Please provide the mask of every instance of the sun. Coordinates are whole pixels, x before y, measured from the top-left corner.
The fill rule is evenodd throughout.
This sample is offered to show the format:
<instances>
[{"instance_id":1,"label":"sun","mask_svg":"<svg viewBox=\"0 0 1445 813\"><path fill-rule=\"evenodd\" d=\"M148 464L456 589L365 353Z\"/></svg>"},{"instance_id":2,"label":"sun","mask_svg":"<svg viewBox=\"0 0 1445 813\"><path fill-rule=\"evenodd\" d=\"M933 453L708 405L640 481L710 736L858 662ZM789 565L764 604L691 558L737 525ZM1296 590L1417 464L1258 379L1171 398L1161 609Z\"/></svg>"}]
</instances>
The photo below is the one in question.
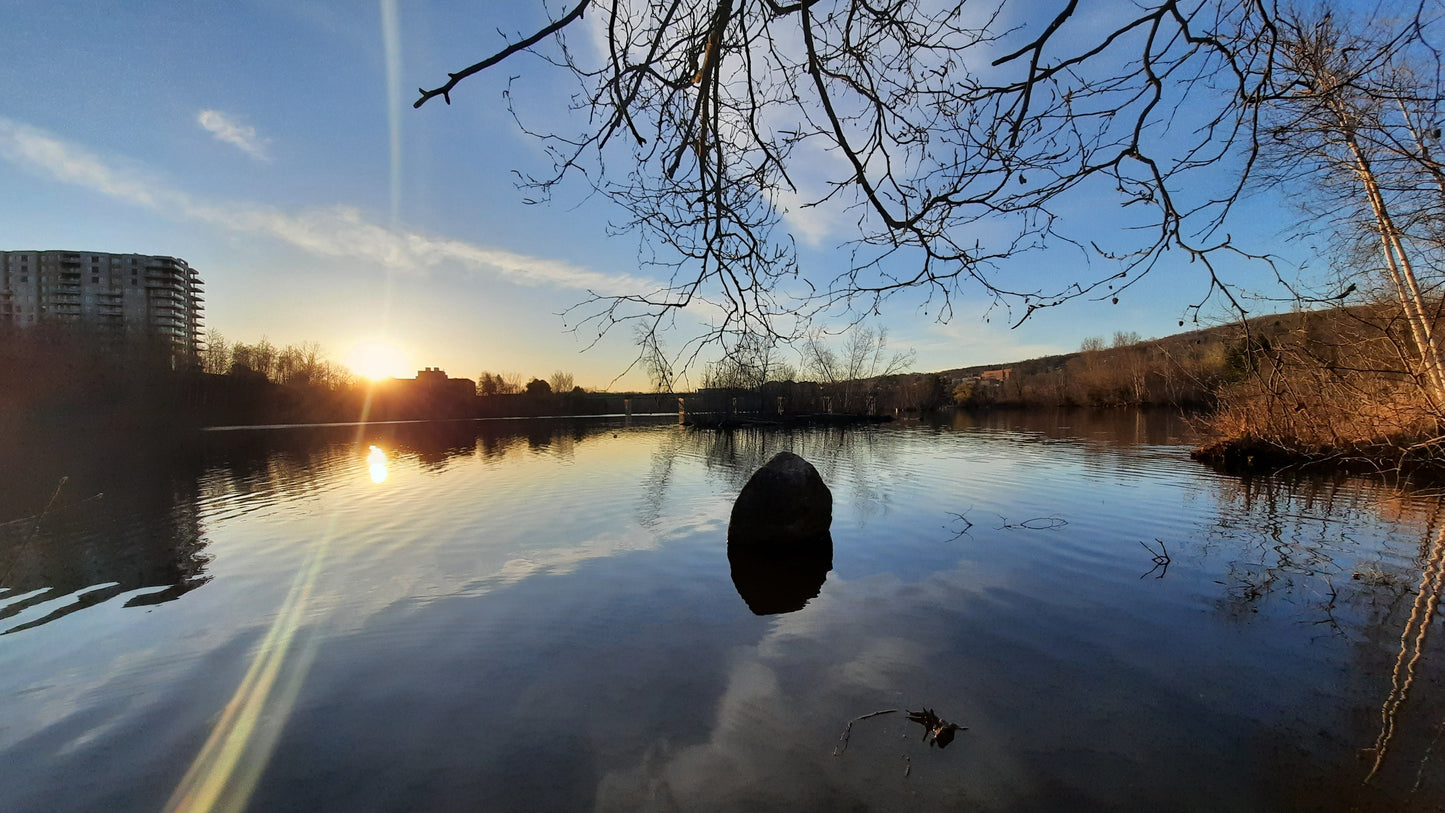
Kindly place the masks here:
<instances>
[{"instance_id":1,"label":"sun","mask_svg":"<svg viewBox=\"0 0 1445 813\"><path fill-rule=\"evenodd\" d=\"M358 345L349 352L344 363L354 372L372 380L380 380L392 377L407 377L412 371L409 362L405 354L394 344L385 340L369 340Z\"/></svg>"}]
</instances>

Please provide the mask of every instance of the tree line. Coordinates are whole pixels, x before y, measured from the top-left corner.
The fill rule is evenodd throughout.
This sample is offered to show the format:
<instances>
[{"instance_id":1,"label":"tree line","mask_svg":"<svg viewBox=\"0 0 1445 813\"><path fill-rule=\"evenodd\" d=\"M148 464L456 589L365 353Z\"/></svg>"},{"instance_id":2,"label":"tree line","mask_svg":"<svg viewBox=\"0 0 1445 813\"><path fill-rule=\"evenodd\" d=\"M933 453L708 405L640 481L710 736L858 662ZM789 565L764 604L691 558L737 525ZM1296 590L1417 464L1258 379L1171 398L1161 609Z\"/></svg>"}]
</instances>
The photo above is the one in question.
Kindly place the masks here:
<instances>
[{"instance_id":1,"label":"tree line","mask_svg":"<svg viewBox=\"0 0 1445 813\"><path fill-rule=\"evenodd\" d=\"M1076 353L1041 358L1002 366L979 367L950 371L946 374L956 383L952 391L953 402L962 407L1069 407L1166 406L1195 409L1212 407L1219 386L1230 377L1230 348L1236 340L1236 328L1226 327L1145 341L1134 331L1117 331L1111 339L1100 336L1086 338Z\"/></svg>"},{"instance_id":2,"label":"tree line","mask_svg":"<svg viewBox=\"0 0 1445 813\"><path fill-rule=\"evenodd\" d=\"M493 85L513 109L523 133L540 139L553 166L523 179L534 198L554 194L570 179L616 203L664 282L652 289L593 296L571 312L601 328L635 323L643 367L671 381L709 344L741 359L742 370L714 369L708 374L757 391L760 342L804 343L822 314L871 315L901 291L924 297L926 314L947 321L955 297L980 295L1016 322L1078 298L1119 302L1142 277L1187 257L1199 297L1180 312L1180 326L1216 302L1243 320L1255 295L1220 272L1220 259L1250 260L1271 297L1301 310L1368 307L1374 316L1324 344L1285 337L1287 348L1241 339L1252 383L1229 397L1242 416L1235 431L1256 439L1314 427L1276 414L1284 402L1307 414L1319 394L1343 387L1387 420L1348 424L1317 416L1342 441L1390 437L1400 449L1445 444L1445 353L1439 327L1445 264L1445 170L1439 158L1445 83L1438 43L1445 13L1427 0L1380 7L1368 18L1334 2L1066 3L1051 17L1020 0L1001 0L989 14L955 2L846 0L613 4L576 0L561 15L483 51L484 58L420 93L416 107L438 97L451 104L460 84L528 51L577 81L577 128L532 120L548 86L525 69ZM1159 355L1156 348L1120 348L1107 366L1092 347L1065 366L1008 380L1001 397L1040 402L1138 403L1220 392L1227 360ZM1239 244L1229 232L1240 199L1259 190L1276 190L1300 207L1299 234L1322 243L1334 278L1303 287L1264 247ZM801 267L785 215L802 207L845 209L852 224L845 264L820 272ZM1028 252L1063 245L1091 258L1076 278L1055 284L1022 265ZM669 356L660 342L675 313L702 301L718 312ZM1117 211L1121 227L1103 231L1060 214L1080 205ZM603 48L568 48L586 12Z\"/></svg>"},{"instance_id":3,"label":"tree line","mask_svg":"<svg viewBox=\"0 0 1445 813\"><path fill-rule=\"evenodd\" d=\"M522 374L513 372L501 373L484 372L477 378L477 394L483 396L500 396L524 394L535 397L575 395L585 394L586 390L579 386L574 385L573 373L556 370L546 379L535 377L525 382Z\"/></svg>"},{"instance_id":4,"label":"tree line","mask_svg":"<svg viewBox=\"0 0 1445 813\"><path fill-rule=\"evenodd\" d=\"M205 374L256 377L276 384L292 386L315 386L333 390L349 388L357 384L358 378L348 367L324 356L318 343L309 341L277 347L265 336L253 343L229 341L216 329L207 330L205 347L201 353L201 368Z\"/></svg>"}]
</instances>

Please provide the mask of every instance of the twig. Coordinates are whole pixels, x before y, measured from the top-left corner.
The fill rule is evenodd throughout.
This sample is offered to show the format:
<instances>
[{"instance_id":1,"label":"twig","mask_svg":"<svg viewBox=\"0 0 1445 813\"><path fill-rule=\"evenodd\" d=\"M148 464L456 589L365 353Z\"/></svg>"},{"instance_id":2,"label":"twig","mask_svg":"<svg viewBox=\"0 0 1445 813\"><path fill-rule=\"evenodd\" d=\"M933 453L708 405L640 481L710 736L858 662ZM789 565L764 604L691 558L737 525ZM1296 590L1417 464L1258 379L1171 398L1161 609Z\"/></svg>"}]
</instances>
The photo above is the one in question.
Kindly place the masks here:
<instances>
[{"instance_id":1,"label":"twig","mask_svg":"<svg viewBox=\"0 0 1445 813\"><path fill-rule=\"evenodd\" d=\"M1152 548L1146 543L1140 540L1140 544L1151 554L1154 567L1150 570L1140 576L1141 580L1157 571L1161 571L1156 578L1162 579L1166 575L1168 567L1172 560L1168 553L1163 540L1156 538L1155 540L1160 546L1160 552L1156 554Z\"/></svg>"},{"instance_id":2,"label":"twig","mask_svg":"<svg viewBox=\"0 0 1445 813\"><path fill-rule=\"evenodd\" d=\"M1015 524L1005 524L996 530L1013 529L1040 530L1051 530L1064 527L1069 524L1065 519L1055 516L1031 518Z\"/></svg>"},{"instance_id":3,"label":"twig","mask_svg":"<svg viewBox=\"0 0 1445 813\"><path fill-rule=\"evenodd\" d=\"M59 481L55 490L41 512L37 516L30 534L30 539L33 539L38 533L41 523L50 510L63 487L68 480L68 476L62 476Z\"/></svg>"},{"instance_id":4,"label":"twig","mask_svg":"<svg viewBox=\"0 0 1445 813\"><path fill-rule=\"evenodd\" d=\"M448 74L449 80L446 84L431 90L419 88L420 97L413 104L413 108L419 108L430 99L438 95L442 96L446 104L450 105L450 92L462 80L504 60L517 52L530 48L548 36L559 31L581 17L591 0L582 0L567 15L545 27L526 39L512 44L490 57L457 72Z\"/></svg>"},{"instance_id":5,"label":"twig","mask_svg":"<svg viewBox=\"0 0 1445 813\"><path fill-rule=\"evenodd\" d=\"M834 756L840 756L847 748L851 732L851 728L857 722L870 718L887 714L901 712L905 709L895 708L872 712L855 718L847 722L844 730L840 736L840 745L835 747Z\"/></svg>"},{"instance_id":6,"label":"twig","mask_svg":"<svg viewBox=\"0 0 1445 813\"><path fill-rule=\"evenodd\" d=\"M926 707L920 711L910 711L898 708L881 710L866 714L848 721L840 737L840 745L835 747L834 756L840 756L847 748L853 726L856 722L890 713L905 712L909 720L921 724L924 729L924 739L931 747L936 745L941 749L946 748L958 731L967 730L966 727L947 722L941 718L931 709Z\"/></svg>"},{"instance_id":7,"label":"twig","mask_svg":"<svg viewBox=\"0 0 1445 813\"><path fill-rule=\"evenodd\" d=\"M18 564L25 549L37 536L42 522L49 512L62 489L68 480L68 476L62 476L50 498L42 510L36 517L29 534L23 543L19 545L15 553L15 558L0 579L0 585L9 583L15 568Z\"/></svg>"},{"instance_id":8,"label":"twig","mask_svg":"<svg viewBox=\"0 0 1445 813\"><path fill-rule=\"evenodd\" d=\"M963 528L955 532L954 539L968 534L974 524L966 518L967 511L962 513L946 512L955 518L952 524L963 523Z\"/></svg>"}]
</instances>

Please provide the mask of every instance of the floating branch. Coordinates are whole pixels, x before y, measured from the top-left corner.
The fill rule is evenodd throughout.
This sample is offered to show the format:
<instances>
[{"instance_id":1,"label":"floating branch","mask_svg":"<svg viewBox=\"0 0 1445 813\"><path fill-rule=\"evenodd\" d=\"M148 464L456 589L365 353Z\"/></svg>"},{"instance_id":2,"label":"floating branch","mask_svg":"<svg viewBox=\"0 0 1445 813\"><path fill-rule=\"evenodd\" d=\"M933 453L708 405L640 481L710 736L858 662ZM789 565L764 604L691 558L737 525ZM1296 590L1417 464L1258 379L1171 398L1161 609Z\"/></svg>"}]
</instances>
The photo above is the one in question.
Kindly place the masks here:
<instances>
[{"instance_id":1,"label":"floating branch","mask_svg":"<svg viewBox=\"0 0 1445 813\"><path fill-rule=\"evenodd\" d=\"M38 534L41 524L50 511L64 486L68 481L68 476L62 476L50 498L40 513L36 517L30 535L31 540Z\"/></svg>"},{"instance_id":2,"label":"floating branch","mask_svg":"<svg viewBox=\"0 0 1445 813\"><path fill-rule=\"evenodd\" d=\"M941 750L953 741L956 732L966 728L945 721L936 715L933 710L926 708L917 712L908 712L908 719L923 726L925 730L924 739L931 747L936 744Z\"/></svg>"},{"instance_id":3,"label":"floating branch","mask_svg":"<svg viewBox=\"0 0 1445 813\"><path fill-rule=\"evenodd\" d=\"M1038 530L1052 530L1067 526L1068 522L1062 518L1055 516L1041 517L1031 518L1015 524L1005 524L996 530L1015 529Z\"/></svg>"},{"instance_id":4,"label":"floating branch","mask_svg":"<svg viewBox=\"0 0 1445 813\"><path fill-rule=\"evenodd\" d=\"M20 547L16 550L15 559L0 578L0 583L9 583L12 576L21 559L24 548L32 543L39 533L42 523L50 512L65 485L68 481L68 476L62 476L50 498L41 511L36 517L28 535Z\"/></svg>"},{"instance_id":5,"label":"floating branch","mask_svg":"<svg viewBox=\"0 0 1445 813\"><path fill-rule=\"evenodd\" d=\"M833 754L835 757L840 756L847 748L851 734L851 730L854 724L863 720L887 714L905 711L902 709L894 708L877 711L860 716L848 721L840 737L840 741L839 745L835 747Z\"/></svg>"},{"instance_id":6,"label":"floating branch","mask_svg":"<svg viewBox=\"0 0 1445 813\"><path fill-rule=\"evenodd\" d=\"M961 530L955 530L954 539L967 535L973 526L975 524L966 518L967 511L960 513L948 512L954 519L950 524L956 528L961 522L962 526Z\"/></svg>"},{"instance_id":7,"label":"floating branch","mask_svg":"<svg viewBox=\"0 0 1445 813\"><path fill-rule=\"evenodd\" d=\"M968 728L943 720L931 709L925 707L917 712L899 708L886 709L869 713L848 721L840 737L840 742L832 754L839 757L846 751L854 724L870 718L893 713L905 713L908 719L923 726L924 730L924 740L931 747L936 745L941 749L946 748L954 739L956 732ZM911 762L905 776L911 771Z\"/></svg>"},{"instance_id":8,"label":"floating branch","mask_svg":"<svg viewBox=\"0 0 1445 813\"><path fill-rule=\"evenodd\" d=\"M1158 553L1149 545L1141 540L1140 544L1152 555L1153 568L1141 575L1140 580L1158 571L1160 572L1156 578L1162 579L1167 572L1167 568L1172 561L1162 540L1155 538L1160 547Z\"/></svg>"}]
</instances>

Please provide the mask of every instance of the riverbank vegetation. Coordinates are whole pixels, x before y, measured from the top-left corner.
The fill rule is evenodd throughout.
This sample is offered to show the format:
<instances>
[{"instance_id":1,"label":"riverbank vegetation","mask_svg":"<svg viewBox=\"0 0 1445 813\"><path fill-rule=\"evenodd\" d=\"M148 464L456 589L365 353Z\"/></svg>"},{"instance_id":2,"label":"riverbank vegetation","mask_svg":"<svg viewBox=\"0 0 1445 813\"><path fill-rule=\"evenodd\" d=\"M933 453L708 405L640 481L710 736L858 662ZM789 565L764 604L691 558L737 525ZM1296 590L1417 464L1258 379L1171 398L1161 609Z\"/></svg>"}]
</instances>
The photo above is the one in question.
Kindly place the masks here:
<instances>
[{"instance_id":1,"label":"riverbank vegetation","mask_svg":"<svg viewBox=\"0 0 1445 813\"><path fill-rule=\"evenodd\" d=\"M1399 303L1385 303L1307 314L1293 330L1253 338L1242 359L1246 373L1219 390L1217 405L1202 422L1216 440L1195 453L1199 459L1235 466L1274 467L1301 463L1328 464L1367 470L1417 471L1423 468L1445 471L1445 444L1441 413L1421 375L1418 352Z\"/></svg>"},{"instance_id":2,"label":"riverbank vegetation","mask_svg":"<svg viewBox=\"0 0 1445 813\"><path fill-rule=\"evenodd\" d=\"M1392 468L1445 468L1441 453L1445 429L1445 356L1439 333L1445 265L1445 169L1439 159L1443 100L1439 52L1421 45L1417 36L1429 20L1421 15L1393 25L1368 24L1318 11L1285 15L1279 19L1279 50L1274 60L1280 91L1261 108L1267 134L1261 154L1261 181L1293 193L1301 208L1301 232L1326 243L1342 301L1353 293L1365 303L1271 345L1251 348L1249 376L1224 393L1212 424L1225 440L1204 454L1228 460L1307 459Z\"/></svg>"}]
</instances>

